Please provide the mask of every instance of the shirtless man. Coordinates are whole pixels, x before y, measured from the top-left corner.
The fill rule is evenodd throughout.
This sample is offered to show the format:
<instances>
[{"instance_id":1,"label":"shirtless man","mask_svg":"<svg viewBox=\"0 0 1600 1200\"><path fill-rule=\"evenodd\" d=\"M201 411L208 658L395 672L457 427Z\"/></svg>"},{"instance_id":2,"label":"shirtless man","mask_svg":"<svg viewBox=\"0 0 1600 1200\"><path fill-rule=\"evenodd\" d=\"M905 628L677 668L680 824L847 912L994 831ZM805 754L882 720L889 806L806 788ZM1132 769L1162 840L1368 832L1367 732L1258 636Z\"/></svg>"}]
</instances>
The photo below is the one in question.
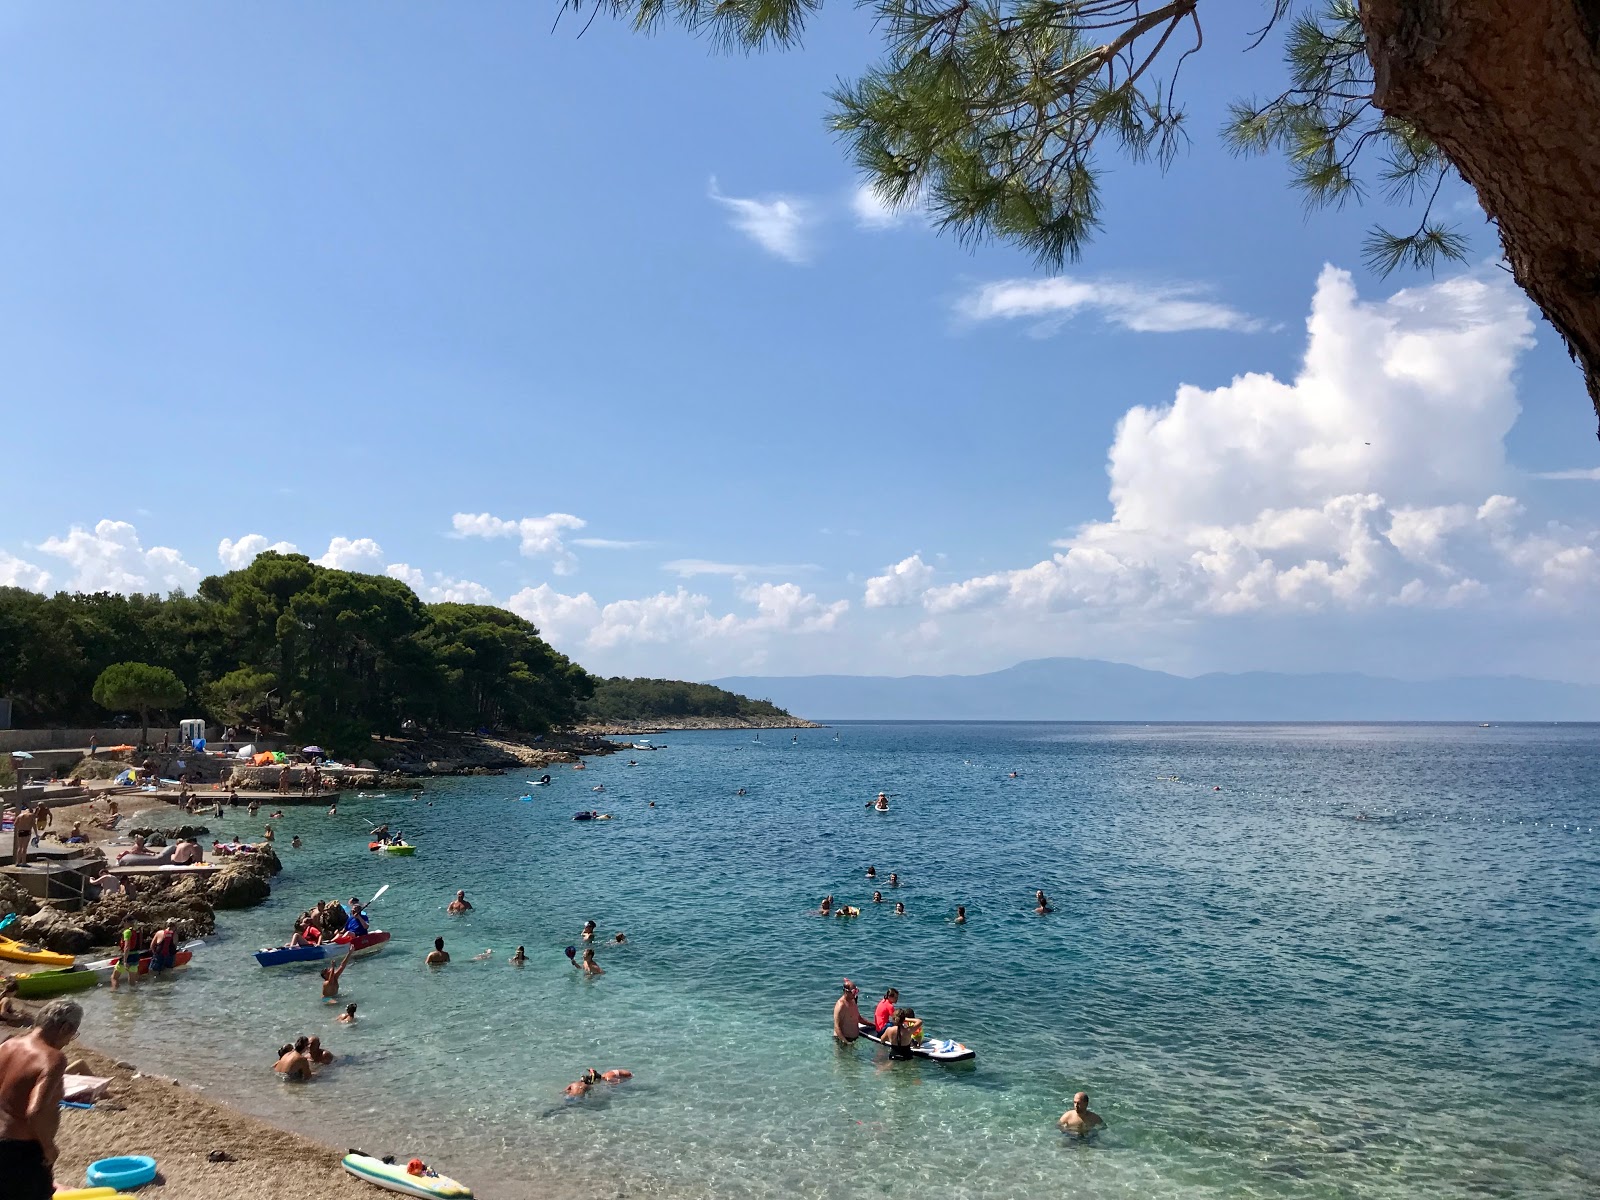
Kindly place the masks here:
<instances>
[{"instance_id":1,"label":"shirtless man","mask_svg":"<svg viewBox=\"0 0 1600 1200\"><path fill-rule=\"evenodd\" d=\"M833 1019L833 1035L848 1045L858 1039L861 1022L858 1004L858 988L850 979L844 979L842 993L834 1008Z\"/></svg>"},{"instance_id":2,"label":"shirtless man","mask_svg":"<svg viewBox=\"0 0 1600 1200\"><path fill-rule=\"evenodd\" d=\"M454 914L461 914L472 910L473 906L465 897L464 890L458 890L454 898L447 906L447 912Z\"/></svg>"},{"instance_id":3,"label":"shirtless man","mask_svg":"<svg viewBox=\"0 0 1600 1200\"><path fill-rule=\"evenodd\" d=\"M66 1061L62 1050L76 1034L83 1016L79 1003L56 998L40 1009L33 1029L0 1045L0 1179L5 1179L7 1196L13 1200L49 1200L53 1193L52 1168L58 1153L55 1137L58 1127Z\"/></svg>"},{"instance_id":4,"label":"shirtless man","mask_svg":"<svg viewBox=\"0 0 1600 1200\"><path fill-rule=\"evenodd\" d=\"M1038 915L1045 915L1054 912L1053 906L1051 906L1044 892L1040 889L1036 891L1035 898L1036 904L1033 912Z\"/></svg>"},{"instance_id":5,"label":"shirtless man","mask_svg":"<svg viewBox=\"0 0 1600 1200\"><path fill-rule=\"evenodd\" d=\"M592 946L584 949L580 960L574 960L573 964L581 973L591 976L598 976L605 973L595 961L595 953Z\"/></svg>"},{"instance_id":6,"label":"shirtless man","mask_svg":"<svg viewBox=\"0 0 1600 1200\"><path fill-rule=\"evenodd\" d=\"M302 1035L292 1046L284 1046L280 1052L280 1057L274 1066L274 1071L290 1080L297 1081L310 1080L314 1074L311 1063L306 1053L310 1040Z\"/></svg>"},{"instance_id":7,"label":"shirtless man","mask_svg":"<svg viewBox=\"0 0 1600 1200\"><path fill-rule=\"evenodd\" d=\"M442 965L450 962L450 956L444 949L444 941L442 937L435 937L434 942L434 948L426 957L425 962L429 965Z\"/></svg>"},{"instance_id":8,"label":"shirtless man","mask_svg":"<svg viewBox=\"0 0 1600 1200\"><path fill-rule=\"evenodd\" d=\"M333 1053L322 1047L319 1036L313 1034L308 1040L306 1051L306 1056L313 1064L322 1065L331 1064L335 1058Z\"/></svg>"},{"instance_id":9,"label":"shirtless man","mask_svg":"<svg viewBox=\"0 0 1600 1200\"><path fill-rule=\"evenodd\" d=\"M198 842L191 838L180 840L177 844L171 859L172 863L178 865L188 865L200 863L204 861L203 851Z\"/></svg>"},{"instance_id":10,"label":"shirtless man","mask_svg":"<svg viewBox=\"0 0 1600 1200\"><path fill-rule=\"evenodd\" d=\"M1089 1097L1087 1092L1080 1091L1073 1097L1073 1107L1059 1119L1058 1124L1061 1129L1072 1132L1085 1133L1104 1124L1103 1118L1089 1109Z\"/></svg>"},{"instance_id":11,"label":"shirtless man","mask_svg":"<svg viewBox=\"0 0 1600 1200\"><path fill-rule=\"evenodd\" d=\"M35 817L32 809L24 807L18 810L14 819L13 860L15 865L22 866L26 864L30 845L35 827Z\"/></svg>"},{"instance_id":12,"label":"shirtless man","mask_svg":"<svg viewBox=\"0 0 1600 1200\"><path fill-rule=\"evenodd\" d=\"M336 967L325 968L321 973L322 980L322 996L325 1000L336 998L339 992L340 980L352 957L355 948L352 943L343 959Z\"/></svg>"}]
</instances>

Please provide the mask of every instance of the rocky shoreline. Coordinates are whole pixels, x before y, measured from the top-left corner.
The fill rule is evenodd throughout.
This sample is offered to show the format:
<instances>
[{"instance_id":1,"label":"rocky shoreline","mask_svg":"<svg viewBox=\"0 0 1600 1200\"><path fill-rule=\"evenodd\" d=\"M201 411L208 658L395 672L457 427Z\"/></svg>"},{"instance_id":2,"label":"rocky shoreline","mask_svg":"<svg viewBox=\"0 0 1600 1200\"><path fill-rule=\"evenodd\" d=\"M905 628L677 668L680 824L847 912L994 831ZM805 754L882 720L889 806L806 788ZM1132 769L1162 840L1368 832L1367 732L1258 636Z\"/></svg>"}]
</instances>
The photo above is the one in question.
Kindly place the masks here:
<instances>
[{"instance_id":1,"label":"rocky shoreline","mask_svg":"<svg viewBox=\"0 0 1600 1200\"><path fill-rule=\"evenodd\" d=\"M815 722L791 716L787 717L694 717L668 718L646 721L621 721L586 724L575 728L574 732L593 737L608 737L671 732L782 729L822 729L828 726Z\"/></svg>"}]
</instances>

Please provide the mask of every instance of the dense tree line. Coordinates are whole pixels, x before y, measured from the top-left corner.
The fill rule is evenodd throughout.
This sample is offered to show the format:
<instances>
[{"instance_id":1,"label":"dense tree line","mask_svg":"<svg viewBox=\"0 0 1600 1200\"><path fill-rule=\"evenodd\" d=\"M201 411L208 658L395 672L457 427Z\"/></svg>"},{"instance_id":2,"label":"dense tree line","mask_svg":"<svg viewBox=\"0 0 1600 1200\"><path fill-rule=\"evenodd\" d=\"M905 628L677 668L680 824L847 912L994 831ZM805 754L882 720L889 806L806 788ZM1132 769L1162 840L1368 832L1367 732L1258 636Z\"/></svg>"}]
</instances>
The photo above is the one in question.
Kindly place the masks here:
<instances>
[{"instance_id":1,"label":"dense tree line","mask_svg":"<svg viewBox=\"0 0 1600 1200\"><path fill-rule=\"evenodd\" d=\"M169 717L206 714L218 722L285 733L333 748L358 749L374 734L399 734L407 728L503 728L540 732L579 720L593 688L589 674L543 641L534 625L501 608L463 604L425 604L399 580L320 567L303 556L267 552L243 569L203 580L196 595L145 596L108 593L42 595L18 588L0 588L0 694L12 697L17 726L96 725L108 717L92 692L104 669L124 662L168 668L182 683L187 695Z\"/></svg>"},{"instance_id":2,"label":"dense tree line","mask_svg":"<svg viewBox=\"0 0 1600 1200\"><path fill-rule=\"evenodd\" d=\"M755 700L706 684L660 679L614 677L595 680L593 694L586 705L589 716L596 721L651 720L675 717L719 718L787 718L789 714L766 700Z\"/></svg>"}]
</instances>

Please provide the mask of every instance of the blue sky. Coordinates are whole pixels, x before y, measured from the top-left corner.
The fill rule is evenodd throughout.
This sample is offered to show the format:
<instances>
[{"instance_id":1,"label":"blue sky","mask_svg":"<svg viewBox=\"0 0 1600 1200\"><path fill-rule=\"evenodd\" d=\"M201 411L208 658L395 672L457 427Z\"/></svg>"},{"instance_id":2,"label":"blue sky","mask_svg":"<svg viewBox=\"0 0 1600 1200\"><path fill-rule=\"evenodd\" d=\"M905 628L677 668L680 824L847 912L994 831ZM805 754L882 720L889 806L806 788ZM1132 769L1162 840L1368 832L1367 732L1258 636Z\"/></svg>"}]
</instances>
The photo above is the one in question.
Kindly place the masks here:
<instances>
[{"instance_id":1,"label":"blue sky","mask_svg":"<svg viewBox=\"0 0 1600 1200\"><path fill-rule=\"evenodd\" d=\"M533 617L558 646L599 671L685 674L983 670L1044 653L1085 654L1178 670L1355 668L1418 676L1485 670L1600 680L1600 643L1583 621L1600 585L1596 479L1540 477L1600 467L1583 384L1549 328L1524 311L1465 188L1447 199L1476 236L1471 269L1379 281L1361 271L1359 241L1376 208L1306 215L1277 160L1234 160L1214 139L1227 100L1280 79L1275 50L1244 53L1253 6L1212 27L1185 80L1194 144L1167 172L1106 159L1106 232L1056 280L1009 247L964 248L917 220L874 215L823 120L825 88L871 61L866 15L832 6L798 53L728 58L672 31L646 40L601 18L584 36L530 4L12 5L0 13L0 376L12 444L0 579L29 586L152 589L187 584L270 543L414 580L425 596L492 599Z\"/></svg>"}]
</instances>

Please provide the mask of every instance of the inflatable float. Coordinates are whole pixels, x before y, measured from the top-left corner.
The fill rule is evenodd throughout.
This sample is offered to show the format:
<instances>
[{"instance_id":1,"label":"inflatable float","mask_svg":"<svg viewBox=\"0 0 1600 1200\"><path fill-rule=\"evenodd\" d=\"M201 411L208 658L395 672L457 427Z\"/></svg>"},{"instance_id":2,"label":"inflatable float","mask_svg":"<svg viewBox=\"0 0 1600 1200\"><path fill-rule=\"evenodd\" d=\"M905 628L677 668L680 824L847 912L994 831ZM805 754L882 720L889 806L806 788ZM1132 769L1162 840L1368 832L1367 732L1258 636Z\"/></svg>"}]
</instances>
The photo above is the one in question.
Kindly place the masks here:
<instances>
[{"instance_id":1,"label":"inflatable float","mask_svg":"<svg viewBox=\"0 0 1600 1200\"><path fill-rule=\"evenodd\" d=\"M384 1162L372 1156L349 1152L342 1160L343 1169L356 1177L381 1188L413 1196L444 1198L448 1200L471 1200L473 1193L470 1188L447 1176L436 1174L412 1174L405 1165Z\"/></svg>"},{"instance_id":2,"label":"inflatable float","mask_svg":"<svg viewBox=\"0 0 1600 1200\"><path fill-rule=\"evenodd\" d=\"M973 1060L976 1052L962 1043L949 1039L929 1038L925 1037L920 1044L914 1045L911 1049L914 1057L931 1061L950 1063ZM862 1023L860 1027L860 1036L880 1045L885 1044L870 1024Z\"/></svg>"},{"instance_id":3,"label":"inflatable float","mask_svg":"<svg viewBox=\"0 0 1600 1200\"><path fill-rule=\"evenodd\" d=\"M86 1172L86 1184L92 1188L105 1187L118 1190L140 1187L152 1181L156 1174L156 1160L148 1156L120 1156L98 1160L90 1164Z\"/></svg>"}]
</instances>

